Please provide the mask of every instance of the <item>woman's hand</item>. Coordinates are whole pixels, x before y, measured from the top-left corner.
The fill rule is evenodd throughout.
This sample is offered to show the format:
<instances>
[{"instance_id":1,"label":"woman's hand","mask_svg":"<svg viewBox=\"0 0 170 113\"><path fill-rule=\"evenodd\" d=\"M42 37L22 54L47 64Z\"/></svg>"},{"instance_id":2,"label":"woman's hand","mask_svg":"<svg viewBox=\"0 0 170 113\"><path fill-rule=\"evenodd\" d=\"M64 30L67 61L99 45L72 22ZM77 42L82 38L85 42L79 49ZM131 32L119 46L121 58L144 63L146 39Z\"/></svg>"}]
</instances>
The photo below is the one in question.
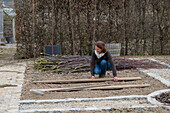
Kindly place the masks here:
<instances>
[{"instance_id":1,"label":"woman's hand","mask_svg":"<svg viewBox=\"0 0 170 113\"><path fill-rule=\"evenodd\" d=\"M118 81L118 77L114 77L114 81Z\"/></svg>"},{"instance_id":2,"label":"woman's hand","mask_svg":"<svg viewBox=\"0 0 170 113\"><path fill-rule=\"evenodd\" d=\"M95 76L92 76L91 79L95 79Z\"/></svg>"}]
</instances>

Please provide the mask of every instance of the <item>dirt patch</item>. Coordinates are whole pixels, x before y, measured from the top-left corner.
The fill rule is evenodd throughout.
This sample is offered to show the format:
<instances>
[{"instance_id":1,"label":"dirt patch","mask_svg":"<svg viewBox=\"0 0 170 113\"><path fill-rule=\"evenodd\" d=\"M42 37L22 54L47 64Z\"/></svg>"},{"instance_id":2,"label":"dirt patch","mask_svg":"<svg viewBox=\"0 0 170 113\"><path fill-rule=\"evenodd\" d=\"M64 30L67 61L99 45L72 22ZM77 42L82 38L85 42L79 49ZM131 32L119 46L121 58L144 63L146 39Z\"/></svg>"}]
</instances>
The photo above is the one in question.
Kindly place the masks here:
<instances>
[{"instance_id":1,"label":"dirt patch","mask_svg":"<svg viewBox=\"0 0 170 113\"><path fill-rule=\"evenodd\" d=\"M142 79L143 80L132 81L124 82L126 81L121 82L117 82L111 81L95 83L87 83L67 84L34 84L33 81L36 80L62 80L81 79L91 79L90 72L77 73L59 74L47 72L41 72L33 70L33 63L28 63L28 66L26 71L24 83L23 85L21 99L24 100L35 99L39 100L48 99L55 99L74 98L85 98L104 97L112 96L131 95L147 95L157 90L165 89L169 88L160 82L150 77L144 75L140 73L136 70L130 70L118 71L118 77L141 77ZM75 87L81 86L96 85L100 85L102 84L118 85L137 84L148 84L152 85L150 87L142 88L133 88L117 90L88 90L69 92L48 92L43 95L37 95L30 92L30 89L41 89L56 88ZM106 78L113 78L111 70L108 72L107 73ZM97 74L96 77L97 78L98 78Z\"/></svg>"},{"instance_id":2,"label":"dirt patch","mask_svg":"<svg viewBox=\"0 0 170 113\"><path fill-rule=\"evenodd\" d=\"M170 105L170 92L166 93L163 93L159 95L155 96L156 100L167 105Z\"/></svg>"}]
</instances>

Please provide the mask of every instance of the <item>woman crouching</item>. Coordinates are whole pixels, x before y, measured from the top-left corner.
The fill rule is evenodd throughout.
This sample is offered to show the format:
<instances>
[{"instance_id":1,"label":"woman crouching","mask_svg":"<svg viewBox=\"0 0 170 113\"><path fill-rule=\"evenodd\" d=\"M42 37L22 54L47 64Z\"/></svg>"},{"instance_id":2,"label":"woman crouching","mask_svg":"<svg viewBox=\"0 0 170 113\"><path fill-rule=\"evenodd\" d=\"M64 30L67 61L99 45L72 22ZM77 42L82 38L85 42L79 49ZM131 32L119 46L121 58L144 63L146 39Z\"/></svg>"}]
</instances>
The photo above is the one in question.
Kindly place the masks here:
<instances>
[{"instance_id":1,"label":"woman crouching","mask_svg":"<svg viewBox=\"0 0 170 113\"><path fill-rule=\"evenodd\" d=\"M96 41L95 47L95 51L93 51L92 55L91 64L90 69L91 67L91 78L94 79L95 79L95 74L99 74L99 78L104 78L106 74L106 71L110 69L111 69L114 77L114 81L118 81L118 79L115 66L114 65L111 55L107 49L104 43L105 42L99 41L97 43Z\"/></svg>"}]
</instances>

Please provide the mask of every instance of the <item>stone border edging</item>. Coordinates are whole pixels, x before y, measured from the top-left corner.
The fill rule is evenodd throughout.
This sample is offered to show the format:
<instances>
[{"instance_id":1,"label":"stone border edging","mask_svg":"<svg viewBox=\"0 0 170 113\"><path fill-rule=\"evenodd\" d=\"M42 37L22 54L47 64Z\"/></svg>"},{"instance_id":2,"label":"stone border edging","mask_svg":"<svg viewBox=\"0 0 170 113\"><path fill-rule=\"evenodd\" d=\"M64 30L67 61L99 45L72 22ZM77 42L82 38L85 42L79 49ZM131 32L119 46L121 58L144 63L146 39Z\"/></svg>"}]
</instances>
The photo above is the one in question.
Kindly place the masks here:
<instances>
[{"instance_id":1,"label":"stone border edging","mask_svg":"<svg viewBox=\"0 0 170 113\"><path fill-rule=\"evenodd\" d=\"M126 96L118 96L108 97L92 98L73 98L61 99L45 100L24 100L20 101L20 104L27 104L31 103L32 104L36 103L40 104L47 103L58 103L63 102L67 103L72 102L82 102L95 101L112 100L120 100L125 99L129 100L134 99L146 99L147 101L147 95L130 95ZM34 112L77 112L88 111L86 112L91 111L111 111L112 109L116 109L118 108L110 107L103 107L105 108L99 107L100 108L96 107L93 107L89 108L73 108L67 109L69 108L65 109L37 109L25 110L21 110L21 113ZM144 109L144 106L132 106L132 108L140 109ZM148 106L147 109L150 108L157 107L152 105L150 106Z\"/></svg>"},{"instance_id":2,"label":"stone border edging","mask_svg":"<svg viewBox=\"0 0 170 113\"><path fill-rule=\"evenodd\" d=\"M42 112L77 112L90 111L95 111L93 112L98 111L111 111L112 108L108 107L109 108L77 108L63 109L38 109L28 110L24 110L20 113L29 113Z\"/></svg>"},{"instance_id":3,"label":"stone border edging","mask_svg":"<svg viewBox=\"0 0 170 113\"><path fill-rule=\"evenodd\" d=\"M143 74L147 76L153 77L154 79L158 80L168 87L170 87L170 82L162 77L160 76L155 75L157 74L145 72L147 70L145 69L137 68L138 71ZM153 58L128 58L131 60L138 60L147 59L151 61L153 61L166 66L170 67L170 65L160 61L156 60ZM149 70L158 70L156 69L146 69ZM170 68L166 68L164 69L168 69Z\"/></svg>"},{"instance_id":4,"label":"stone border edging","mask_svg":"<svg viewBox=\"0 0 170 113\"><path fill-rule=\"evenodd\" d=\"M146 71L142 69L138 69L139 72L147 76L153 77L154 79L158 80L162 83L168 87L170 87L170 82L161 77L156 75L156 74L144 72ZM154 69L148 69L150 70L154 70ZM156 70L158 69L155 69L155 71Z\"/></svg>"},{"instance_id":5,"label":"stone border edging","mask_svg":"<svg viewBox=\"0 0 170 113\"><path fill-rule=\"evenodd\" d=\"M148 97L145 95L129 95L127 96L118 96L108 97L94 98L74 98L60 99L46 100L24 100L20 101L20 104L36 103L48 103L52 102L52 103L67 102L79 102L94 101L107 100L111 100L116 99L114 100L129 99L134 99L139 98L143 99Z\"/></svg>"},{"instance_id":6,"label":"stone border edging","mask_svg":"<svg viewBox=\"0 0 170 113\"><path fill-rule=\"evenodd\" d=\"M154 96L159 95L162 93L169 92L170 90L170 89L165 89L163 90L159 90L151 93L147 95L137 95L121 96L106 97L96 98L75 98L61 99L45 100L24 100L20 101L20 104L39 103L37 104L46 103L52 103L67 102L65 103L70 102L79 102L96 101L109 100L116 99L114 100L129 99L137 99L135 98L142 99L147 99L147 101L152 105L145 107L147 106L141 106L135 105L127 108L142 109L147 109L152 108L161 107L165 109L170 110L170 106L167 106L162 103L158 102L155 98L153 98ZM20 111L23 113L28 112L73 112L90 111L111 111L112 109L111 107L107 107L103 108L91 107L93 108L78 108L62 109L38 109L24 110Z\"/></svg>"},{"instance_id":7,"label":"stone border edging","mask_svg":"<svg viewBox=\"0 0 170 113\"><path fill-rule=\"evenodd\" d=\"M163 93L168 92L170 91L170 89L163 89L165 90L160 90L153 92L147 96L148 103L149 101L150 103L158 106L163 106L161 105L165 106L167 106L162 103L156 100L154 97ZM169 108L170 111L170 106L168 106Z\"/></svg>"},{"instance_id":8,"label":"stone border edging","mask_svg":"<svg viewBox=\"0 0 170 113\"><path fill-rule=\"evenodd\" d=\"M146 58L152 61L157 62L160 64L165 65L169 67L170 67L170 65L158 60L156 60L153 58Z\"/></svg>"}]
</instances>

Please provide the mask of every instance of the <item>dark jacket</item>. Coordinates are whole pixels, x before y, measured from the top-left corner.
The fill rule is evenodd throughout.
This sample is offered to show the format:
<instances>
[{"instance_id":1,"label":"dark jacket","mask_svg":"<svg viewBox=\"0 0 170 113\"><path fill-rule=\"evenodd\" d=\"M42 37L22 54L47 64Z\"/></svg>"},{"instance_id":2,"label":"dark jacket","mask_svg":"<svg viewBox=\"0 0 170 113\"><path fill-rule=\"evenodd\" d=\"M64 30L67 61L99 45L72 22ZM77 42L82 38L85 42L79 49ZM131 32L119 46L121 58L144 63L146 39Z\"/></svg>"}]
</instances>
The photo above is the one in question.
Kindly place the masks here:
<instances>
[{"instance_id":1,"label":"dark jacket","mask_svg":"<svg viewBox=\"0 0 170 113\"><path fill-rule=\"evenodd\" d=\"M108 61L111 65L111 69L114 77L117 76L116 69L113 62L111 55L108 51L103 55L105 56L102 56L102 57L98 59L95 53L95 51L93 51L92 55L90 69L91 67L91 75L94 76L94 72L95 64L101 65L100 64L100 63L103 59L104 60Z\"/></svg>"}]
</instances>

